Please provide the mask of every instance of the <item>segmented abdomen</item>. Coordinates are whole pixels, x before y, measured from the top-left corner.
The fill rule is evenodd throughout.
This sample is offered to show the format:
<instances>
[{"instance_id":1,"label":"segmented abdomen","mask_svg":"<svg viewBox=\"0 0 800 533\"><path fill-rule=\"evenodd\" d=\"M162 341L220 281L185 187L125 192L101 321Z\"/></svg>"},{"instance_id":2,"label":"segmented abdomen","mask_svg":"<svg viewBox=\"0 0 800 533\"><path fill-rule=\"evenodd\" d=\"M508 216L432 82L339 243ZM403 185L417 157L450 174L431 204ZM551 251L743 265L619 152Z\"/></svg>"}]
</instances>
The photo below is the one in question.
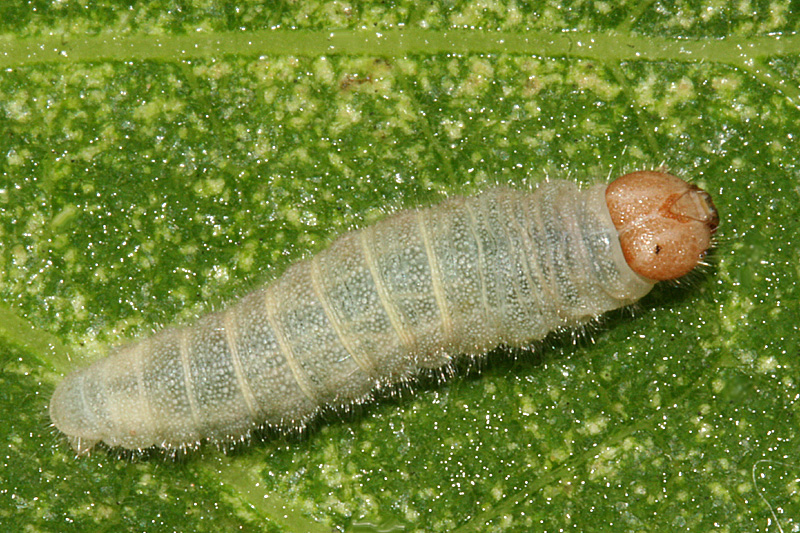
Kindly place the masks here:
<instances>
[{"instance_id":1,"label":"segmented abdomen","mask_svg":"<svg viewBox=\"0 0 800 533\"><path fill-rule=\"evenodd\" d=\"M473 197L456 197L432 208L402 211L375 225L343 235L326 250L289 268L283 276L223 311L207 315L191 327L171 328L70 375L59 385L51 404L51 418L80 452L100 441L132 449L156 445L178 447L206 438L232 439L263 423L287 426L302 425L322 407L345 404L366 398L377 385L405 380L423 369L445 365L457 354L482 354L500 344L523 345L562 327L570 327L641 298L655 283L635 274L626 263L605 202L605 184L581 191L570 182L553 181L527 192L498 187Z\"/></svg>"}]
</instances>

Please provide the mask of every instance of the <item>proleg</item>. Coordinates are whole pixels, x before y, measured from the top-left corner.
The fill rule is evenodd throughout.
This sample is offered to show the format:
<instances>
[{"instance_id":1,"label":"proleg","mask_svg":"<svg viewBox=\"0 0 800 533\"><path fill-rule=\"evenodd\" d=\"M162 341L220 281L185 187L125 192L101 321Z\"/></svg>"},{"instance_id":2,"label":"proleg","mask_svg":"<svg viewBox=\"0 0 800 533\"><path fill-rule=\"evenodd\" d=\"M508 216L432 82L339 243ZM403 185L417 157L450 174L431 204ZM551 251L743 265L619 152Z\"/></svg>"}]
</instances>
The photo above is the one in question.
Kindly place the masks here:
<instances>
[{"instance_id":1,"label":"proleg","mask_svg":"<svg viewBox=\"0 0 800 533\"><path fill-rule=\"evenodd\" d=\"M401 211L372 226L344 234L318 255L292 265L279 279L251 293L227 309L207 315L192 326L167 329L68 375L57 387L50 404L51 419L78 453L85 453L99 442L128 449L190 447L206 439L219 442L242 438L259 425L300 428L321 410L368 400L376 388L413 378L420 370L448 366L456 356L480 356L499 345L524 346L556 330L579 326L606 312L633 303L648 293L657 281L683 276L703 259L719 220L709 195L671 175L657 172L638 172L583 190L568 181L549 181L529 191L498 187L470 197L454 197L434 207Z\"/></svg>"}]
</instances>

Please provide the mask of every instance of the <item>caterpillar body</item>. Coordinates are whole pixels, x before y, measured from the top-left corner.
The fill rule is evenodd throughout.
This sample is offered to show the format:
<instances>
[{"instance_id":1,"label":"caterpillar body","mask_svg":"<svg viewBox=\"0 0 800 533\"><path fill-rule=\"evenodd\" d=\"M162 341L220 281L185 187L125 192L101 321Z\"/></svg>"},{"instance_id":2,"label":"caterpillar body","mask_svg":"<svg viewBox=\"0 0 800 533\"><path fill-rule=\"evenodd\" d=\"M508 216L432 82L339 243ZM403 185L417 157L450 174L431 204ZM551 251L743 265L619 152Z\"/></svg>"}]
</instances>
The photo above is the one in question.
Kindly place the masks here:
<instances>
[{"instance_id":1,"label":"caterpillar body","mask_svg":"<svg viewBox=\"0 0 800 533\"><path fill-rule=\"evenodd\" d=\"M322 408L364 401L379 386L406 380L424 369L446 366L456 354L480 355L499 345L523 346L555 330L578 326L610 310L630 304L647 294L658 280L678 278L694 268L708 250L719 220L709 194L673 176L644 170L583 190L568 181L549 181L528 192L498 187L472 197L454 197L434 207L402 211L372 226L344 234L325 251L291 266L281 277L224 310L207 315L191 327L170 328L70 374L57 387L50 404L50 417L78 453L85 453L99 442L130 449L192 446L203 439L228 440L243 436L259 425L301 427Z\"/></svg>"}]
</instances>

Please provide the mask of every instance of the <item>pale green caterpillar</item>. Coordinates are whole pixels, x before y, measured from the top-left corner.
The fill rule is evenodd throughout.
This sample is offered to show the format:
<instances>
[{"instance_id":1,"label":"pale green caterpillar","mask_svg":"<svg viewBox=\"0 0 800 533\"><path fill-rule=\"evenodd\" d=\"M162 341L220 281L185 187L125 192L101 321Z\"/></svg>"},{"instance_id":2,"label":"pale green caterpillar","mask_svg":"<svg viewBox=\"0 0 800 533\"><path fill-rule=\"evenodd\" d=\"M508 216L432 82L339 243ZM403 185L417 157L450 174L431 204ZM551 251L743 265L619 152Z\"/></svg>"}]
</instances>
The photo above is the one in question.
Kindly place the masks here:
<instances>
[{"instance_id":1,"label":"pale green caterpillar","mask_svg":"<svg viewBox=\"0 0 800 533\"><path fill-rule=\"evenodd\" d=\"M446 366L456 354L481 355L498 345L523 346L558 329L578 326L610 310L633 303L648 293L657 281L678 278L693 269L708 250L719 220L709 194L671 175L644 170L583 190L567 181L549 181L528 192L498 187L471 197L455 197L431 208L402 211L372 226L343 235L326 250L289 268L277 281L251 293L231 307L204 317L191 327L170 328L67 376L55 391L50 406L51 419L79 454L99 443L131 449L159 446L170 449L194 445L203 439L232 440L262 425L301 427L322 408L367 400L377 387L411 378L423 369Z\"/></svg>"}]
</instances>

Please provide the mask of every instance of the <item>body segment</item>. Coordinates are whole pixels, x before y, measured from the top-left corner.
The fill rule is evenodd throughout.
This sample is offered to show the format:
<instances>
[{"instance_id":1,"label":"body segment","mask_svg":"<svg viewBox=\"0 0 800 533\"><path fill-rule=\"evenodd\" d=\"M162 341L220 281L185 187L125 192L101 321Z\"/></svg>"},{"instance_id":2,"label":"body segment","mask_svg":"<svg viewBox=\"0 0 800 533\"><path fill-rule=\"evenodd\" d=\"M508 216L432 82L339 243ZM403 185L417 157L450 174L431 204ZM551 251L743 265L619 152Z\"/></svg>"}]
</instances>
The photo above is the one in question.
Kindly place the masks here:
<instances>
[{"instance_id":1,"label":"body segment","mask_svg":"<svg viewBox=\"0 0 800 533\"><path fill-rule=\"evenodd\" d=\"M577 326L603 313L639 300L656 283L629 268L607 205L605 183L582 191L570 182L552 181L528 192L499 187L471 197L455 197L431 208L402 211L372 226L343 235L326 250L289 268L281 277L224 310L206 316L190 327L170 328L73 373L58 386L51 403L51 418L77 451L85 452L98 442L134 449L157 445L171 448L194 444L204 438L225 440L240 437L261 424L294 427L303 425L322 408L365 400L376 387L411 378L422 369L446 366L457 354L480 355L501 344L523 346L557 329Z\"/></svg>"}]
</instances>

